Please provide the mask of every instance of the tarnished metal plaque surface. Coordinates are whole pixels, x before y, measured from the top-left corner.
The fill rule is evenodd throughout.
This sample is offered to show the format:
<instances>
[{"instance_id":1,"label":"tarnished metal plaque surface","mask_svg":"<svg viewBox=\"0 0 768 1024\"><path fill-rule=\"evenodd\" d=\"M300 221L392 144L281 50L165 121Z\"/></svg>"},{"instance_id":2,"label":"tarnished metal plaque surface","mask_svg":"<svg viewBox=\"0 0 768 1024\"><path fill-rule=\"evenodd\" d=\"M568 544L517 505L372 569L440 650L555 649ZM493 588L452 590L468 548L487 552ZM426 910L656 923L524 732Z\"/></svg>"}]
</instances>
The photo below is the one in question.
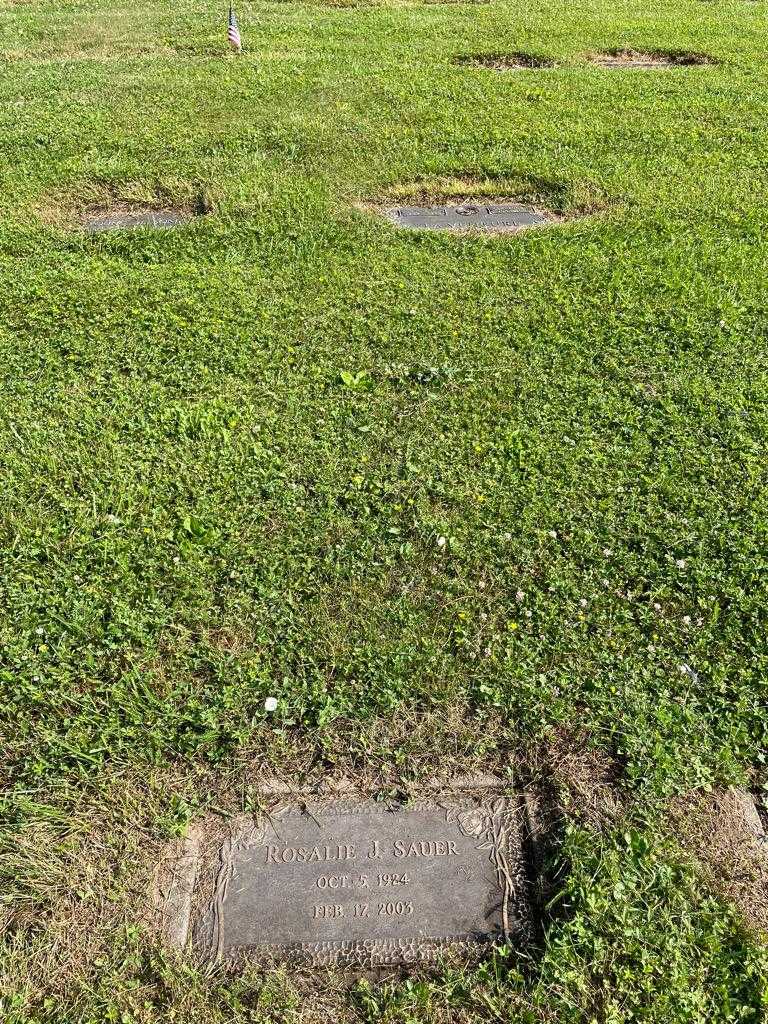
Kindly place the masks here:
<instances>
[{"instance_id":1,"label":"tarnished metal plaque surface","mask_svg":"<svg viewBox=\"0 0 768 1024\"><path fill-rule=\"evenodd\" d=\"M496 798L487 803L471 800L425 803L405 808L369 802L286 808L259 821L240 819L220 848L207 899L196 917L194 943L211 960L227 961L260 951L315 965L334 964L377 965L428 961L448 946L466 947L518 938L524 933L528 915L521 832L522 809L516 800Z\"/></svg>"},{"instance_id":2,"label":"tarnished metal plaque surface","mask_svg":"<svg viewBox=\"0 0 768 1024\"><path fill-rule=\"evenodd\" d=\"M108 212L90 215L85 218L84 223L85 230L92 233L140 228L171 228L180 226L189 222L193 218L190 213L178 211L128 211Z\"/></svg>"},{"instance_id":3,"label":"tarnished metal plaque surface","mask_svg":"<svg viewBox=\"0 0 768 1024\"><path fill-rule=\"evenodd\" d=\"M554 220L551 216L521 204L509 203L490 204L415 206L398 206L384 210L385 216L398 227L411 229L456 230L469 229L499 231L516 231L547 224Z\"/></svg>"}]
</instances>

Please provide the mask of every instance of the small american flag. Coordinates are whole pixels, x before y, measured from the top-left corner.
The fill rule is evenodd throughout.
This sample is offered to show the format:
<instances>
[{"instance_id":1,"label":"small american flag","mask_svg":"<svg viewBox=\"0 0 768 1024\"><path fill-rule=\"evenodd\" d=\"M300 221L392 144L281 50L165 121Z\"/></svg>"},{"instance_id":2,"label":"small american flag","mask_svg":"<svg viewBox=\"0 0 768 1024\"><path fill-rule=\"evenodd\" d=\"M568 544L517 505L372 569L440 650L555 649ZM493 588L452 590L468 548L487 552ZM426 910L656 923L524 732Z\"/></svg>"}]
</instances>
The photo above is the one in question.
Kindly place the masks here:
<instances>
[{"instance_id":1,"label":"small american flag","mask_svg":"<svg viewBox=\"0 0 768 1024\"><path fill-rule=\"evenodd\" d=\"M227 38L231 47L239 54L242 50L242 43L237 21L232 5L230 4L229 10Z\"/></svg>"}]
</instances>

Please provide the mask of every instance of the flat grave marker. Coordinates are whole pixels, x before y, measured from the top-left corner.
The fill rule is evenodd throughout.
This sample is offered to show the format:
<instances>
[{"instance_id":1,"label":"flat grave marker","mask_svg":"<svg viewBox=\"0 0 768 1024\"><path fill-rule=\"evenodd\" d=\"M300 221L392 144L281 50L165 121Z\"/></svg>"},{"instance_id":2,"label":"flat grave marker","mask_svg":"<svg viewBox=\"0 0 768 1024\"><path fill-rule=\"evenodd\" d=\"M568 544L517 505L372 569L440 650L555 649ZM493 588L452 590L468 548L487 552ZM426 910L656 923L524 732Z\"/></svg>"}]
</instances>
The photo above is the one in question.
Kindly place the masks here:
<instances>
[{"instance_id":1,"label":"flat grave marker","mask_svg":"<svg viewBox=\"0 0 768 1024\"><path fill-rule=\"evenodd\" d=\"M354 801L337 799L283 807L258 819L246 816L234 820L228 835L216 843L213 855L199 856L194 884L190 884L189 847L178 863L185 882L173 889L173 917L165 931L181 945L180 920L194 949L204 960L227 963L253 956L315 966L376 966L432 962L447 948L475 951L493 942L523 942L529 933L531 913L525 849L526 805L520 797L502 797L495 793L480 797L456 796L431 798L406 807L368 800Z\"/></svg>"},{"instance_id":2,"label":"flat grave marker","mask_svg":"<svg viewBox=\"0 0 768 1024\"><path fill-rule=\"evenodd\" d=\"M444 204L388 207L382 211L385 217L397 227L410 229L455 231L472 229L486 231L512 232L556 222L552 215L519 203L491 203L473 202L462 204Z\"/></svg>"},{"instance_id":3,"label":"flat grave marker","mask_svg":"<svg viewBox=\"0 0 768 1024\"><path fill-rule=\"evenodd\" d=\"M194 215L188 211L160 210L117 210L87 213L82 222L85 230L90 233L100 233L116 230L130 230L138 228L173 228L185 225L191 221Z\"/></svg>"}]
</instances>

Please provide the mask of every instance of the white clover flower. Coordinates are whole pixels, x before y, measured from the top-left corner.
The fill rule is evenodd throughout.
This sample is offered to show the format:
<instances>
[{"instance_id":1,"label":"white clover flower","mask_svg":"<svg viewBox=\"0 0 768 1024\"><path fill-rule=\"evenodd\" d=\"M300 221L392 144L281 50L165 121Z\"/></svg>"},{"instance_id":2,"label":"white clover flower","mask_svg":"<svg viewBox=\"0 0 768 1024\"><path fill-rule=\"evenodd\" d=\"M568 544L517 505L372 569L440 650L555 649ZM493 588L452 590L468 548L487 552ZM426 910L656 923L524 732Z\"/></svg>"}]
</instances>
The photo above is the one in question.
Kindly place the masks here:
<instances>
[{"instance_id":1,"label":"white clover flower","mask_svg":"<svg viewBox=\"0 0 768 1024\"><path fill-rule=\"evenodd\" d=\"M586 598L582 598L579 600L579 604L581 608L586 608L588 603Z\"/></svg>"},{"instance_id":2,"label":"white clover flower","mask_svg":"<svg viewBox=\"0 0 768 1024\"><path fill-rule=\"evenodd\" d=\"M548 535L552 538L557 538L557 531L553 529L548 531Z\"/></svg>"},{"instance_id":3,"label":"white clover flower","mask_svg":"<svg viewBox=\"0 0 768 1024\"><path fill-rule=\"evenodd\" d=\"M685 615L682 620L685 625L690 625L691 621L691 617L689 615Z\"/></svg>"},{"instance_id":4,"label":"white clover flower","mask_svg":"<svg viewBox=\"0 0 768 1024\"><path fill-rule=\"evenodd\" d=\"M661 611L661 607L660 603L656 602L653 605L653 609L658 612Z\"/></svg>"},{"instance_id":5,"label":"white clover flower","mask_svg":"<svg viewBox=\"0 0 768 1024\"><path fill-rule=\"evenodd\" d=\"M526 618L530 619L532 616L532 611L528 609L529 610L525 610L524 614Z\"/></svg>"},{"instance_id":6,"label":"white clover flower","mask_svg":"<svg viewBox=\"0 0 768 1024\"><path fill-rule=\"evenodd\" d=\"M509 532L505 532L503 535L503 539L508 542L512 540L512 534Z\"/></svg>"},{"instance_id":7,"label":"white clover flower","mask_svg":"<svg viewBox=\"0 0 768 1024\"><path fill-rule=\"evenodd\" d=\"M447 538L443 535L439 535L436 542L438 547L442 549L446 546L447 542Z\"/></svg>"},{"instance_id":8,"label":"white clover flower","mask_svg":"<svg viewBox=\"0 0 768 1024\"><path fill-rule=\"evenodd\" d=\"M611 548L607 547L605 548L604 548L602 552L605 557L609 557L613 554L613 550Z\"/></svg>"},{"instance_id":9,"label":"white clover flower","mask_svg":"<svg viewBox=\"0 0 768 1024\"><path fill-rule=\"evenodd\" d=\"M274 712L278 706L278 702L277 698L270 696L265 699L264 704L264 708L266 712Z\"/></svg>"},{"instance_id":10,"label":"white clover flower","mask_svg":"<svg viewBox=\"0 0 768 1024\"><path fill-rule=\"evenodd\" d=\"M686 567L686 561L683 559L678 559L675 561L675 565L679 568L684 570Z\"/></svg>"},{"instance_id":11,"label":"white clover flower","mask_svg":"<svg viewBox=\"0 0 768 1024\"><path fill-rule=\"evenodd\" d=\"M525 592L520 589L517 589L515 597L517 602L519 603L523 601L525 597Z\"/></svg>"}]
</instances>

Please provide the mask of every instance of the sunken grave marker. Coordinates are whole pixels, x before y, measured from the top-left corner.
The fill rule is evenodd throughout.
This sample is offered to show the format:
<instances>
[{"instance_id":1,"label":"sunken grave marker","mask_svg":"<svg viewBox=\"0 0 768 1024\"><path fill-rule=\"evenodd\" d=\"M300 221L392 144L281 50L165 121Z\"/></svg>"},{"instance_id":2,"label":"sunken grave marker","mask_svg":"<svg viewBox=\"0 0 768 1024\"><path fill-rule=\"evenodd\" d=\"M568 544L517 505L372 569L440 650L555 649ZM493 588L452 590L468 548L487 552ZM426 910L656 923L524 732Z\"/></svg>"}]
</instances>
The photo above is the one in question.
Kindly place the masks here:
<instances>
[{"instance_id":1,"label":"sunken grave marker","mask_svg":"<svg viewBox=\"0 0 768 1024\"><path fill-rule=\"evenodd\" d=\"M489 203L471 202L462 204L443 204L412 206L396 206L384 208L382 212L387 219L399 228L455 231L471 229L487 231L513 232L557 222L554 215L520 203L504 202Z\"/></svg>"},{"instance_id":2,"label":"sunken grave marker","mask_svg":"<svg viewBox=\"0 0 768 1024\"><path fill-rule=\"evenodd\" d=\"M597 66L608 69L627 70L668 70L674 68L707 65L715 63L714 59L705 54L691 52L673 51L657 51L645 52L628 49L621 49L589 55L588 59Z\"/></svg>"},{"instance_id":3,"label":"sunken grave marker","mask_svg":"<svg viewBox=\"0 0 768 1024\"><path fill-rule=\"evenodd\" d=\"M112 210L93 211L85 215L82 222L84 229L89 233L100 233L116 230L130 230L138 228L167 229L183 226L190 222L196 214L183 210L118 209Z\"/></svg>"},{"instance_id":4,"label":"sunken grave marker","mask_svg":"<svg viewBox=\"0 0 768 1024\"><path fill-rule=\"evenodd\" d=\"M494 53L459 55L454 58L454 64L471 68L488 69L496 71L513 71L540 70L555 67L554 62L548 58L517 51L510 53Z\"/></svg>"}]
</instances>

